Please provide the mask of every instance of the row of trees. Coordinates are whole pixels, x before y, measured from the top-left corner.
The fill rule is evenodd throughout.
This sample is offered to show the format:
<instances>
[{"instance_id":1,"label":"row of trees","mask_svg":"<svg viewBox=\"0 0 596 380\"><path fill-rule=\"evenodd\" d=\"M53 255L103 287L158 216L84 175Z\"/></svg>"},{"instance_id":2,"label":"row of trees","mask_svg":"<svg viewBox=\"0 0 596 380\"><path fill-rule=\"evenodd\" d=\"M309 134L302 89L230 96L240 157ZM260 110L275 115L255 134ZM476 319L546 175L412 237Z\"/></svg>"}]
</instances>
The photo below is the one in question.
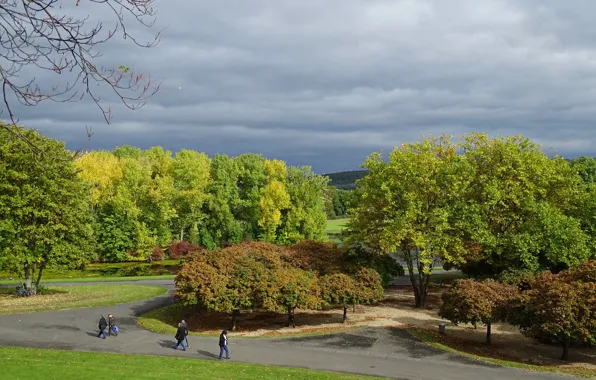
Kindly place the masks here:
<instances>
[{"instance_id":1,"label":"row of trees","mask_svg":"<svg viewBox=\"0 0 596 380\"><path fill-rule=\"evenodd\" d=\"M282 244L290 244L304 239L323 240L326 221L324 197L328 179L313 173L310 167L287 167L283 161L266 159L256 154L244 154L234 158L219 154L209 159L206 154L183 149L174 155L160 147L153 147L145 151L129 146L117 147L113 152L102 151L88 152L75 161L81 172L81 176L90 186L90 194L100 257L106 261L123 261L132 257L148 258L154 246L166 247L172 240L186 240L214 250L227 243L233 244L245 240L261 240Z\"/></svg>"},{"instance_id":2,"label":"row of trees","mask_svg":"<svg viewBox=\"0 0 596 380\"><path fill-rule=\"evenodd\" d=\"M309 167L287 167L283 161L268 160L257 154L246 154L236 157L217 155L210 159L205 154L187 150L180 151L174 156L158 146L145 151L129 146L119 147L113 152L99 151L77 156L65 149L64 143L39 135L35 130L0 128L0 268L24 277L29 287L35 278L38 284L45 267L80 267L92 260L115 261L164 257L162 248L181 248L171 242L176 238L211 249L245 240L263 240L280 244L289 244L305 239L325 239L325 196L327 178L315 175Z\"/></svg>"},{"instance_id":3,"label":"row of trees","mask_svg":"<svg viewBox=\"0 0 596 380\"><path fill-rule=\"evenodd\" d=\"M350 208L350 204L352 191L339 189L333 186L328 186L326 191L325 198L325 208L326 214L328 219L335 219L340 218L347 217Z\"/></svg>"},{"instance_id":4,"label":"row of trees","mask_svg":"<svg viewBox=\"0 0 596 380\"><path fill-rule=\"evenodd\" d=\"M594 257L596 250L596 201L594 184L584 182L579 170L589 171L585 163L572 164L560 157L549 158L538 146L522 136L489 138L486 134L475 133L464 137L458 144L447 136L426 138L419 142L402 145L390 153L387 161L378 153L372 154L362 166L369 171L354 190L352 217L348 232L348 243L362 242L381 253L395 252L406 262L418 306L425 306L430 273L439 259L448 266L455 267L475 276L496 276L505 270L523 270L536 271L546 269L557 271L577 266L580 262Z\"/></svg>"},{"instance_id":5,"label":"row of trees","mask_svg":"<svg viewBox=\"0 0 596 380\"><path fill-rule=\"evenodd\" d=\"M440 316L449 320L455 324L464 323L484 323L487 327L487 343L491 344L491 324L497 322L508 322L519 327L525 335L545 341L555 341L563 345L562 360L568 360L569 344L596 344L596 261L589 261L572 270L568 270L555 274L547 271L529 281L524 279L516 284L502 284L491 281L478 282L471 280L458 280L442 297L443 302L439 312Z\"/></svg>"},{"instance_id":6,"label":"row of trees","mask_svg":"<svg viewBox=\"0 0 596 380\"><path fill-rule=\"evenodd\" d=\"M290 326L295 326L294 309L318 309L330 305L339 305L344 307L343 321L346 320L348 305L375 303L383 299L383 278L376 269L380 270L387 279L400 274L400 267L382 257L370 255L359 247L339 249L334 243L303 241L292 246L281 246L263 242L246 242L218 250L197 252L188 256L176 279L176 296L184 305L196 305L208 311L231 312L233 317L232 328L236 328L236 318L242 310L262 310L274 312L287 313Z\"/></svg>"}]
</instances>

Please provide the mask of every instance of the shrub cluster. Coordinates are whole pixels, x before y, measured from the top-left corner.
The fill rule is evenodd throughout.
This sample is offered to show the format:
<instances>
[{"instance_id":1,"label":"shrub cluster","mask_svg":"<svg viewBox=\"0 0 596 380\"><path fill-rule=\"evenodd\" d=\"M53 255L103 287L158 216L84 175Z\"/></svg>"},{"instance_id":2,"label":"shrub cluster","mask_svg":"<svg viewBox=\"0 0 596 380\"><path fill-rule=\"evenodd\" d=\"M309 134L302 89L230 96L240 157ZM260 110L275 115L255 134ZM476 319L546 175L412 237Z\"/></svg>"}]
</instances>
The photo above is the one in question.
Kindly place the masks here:
<instances>
[{"instance_id":1,"label":"shrub cluster","mask_svg":"<svg viewBox=\"0 0 596 380\"><path fill-rule=\"evenodd\" d=\"M568 360L568 351L570 344L596 344L596 261L586 261L578 267L555 274L547 271L533 278L526 273L505 284L487 281L459 280L455 282L452 288L444 293L442 297L443 303L439 312L440 316L449 320L456 324L481 322L487 326L487 342L490 343L490 327L492 322L505 321L519 327L523 334L544 341L554 341L563 345L562 360Z\"/></svg>"},{"instance_id":2,"label":"shrub cluster","mask_svg":"<svg viewBox=\"0 0 596 380\"><path fill-rule=\"evenodd\" d=\"M291 246L280 246L264 242L246 242L217 250L196 252L188 256L176 279L176 296L184 305L196 305L206 310L233 313L232 329L235 329L236 317L241 310L261 310L287 313L289 325L295 327L294 309L320 309L325 306L340 305L344 307L344 322L348 305L374 303L383 299L383 290L382 278L376 270L371 268L377 264L372 259L369 265L355 266L347 250L342 250L332 243L303 241Z\"/></svg>"}]
</instances>

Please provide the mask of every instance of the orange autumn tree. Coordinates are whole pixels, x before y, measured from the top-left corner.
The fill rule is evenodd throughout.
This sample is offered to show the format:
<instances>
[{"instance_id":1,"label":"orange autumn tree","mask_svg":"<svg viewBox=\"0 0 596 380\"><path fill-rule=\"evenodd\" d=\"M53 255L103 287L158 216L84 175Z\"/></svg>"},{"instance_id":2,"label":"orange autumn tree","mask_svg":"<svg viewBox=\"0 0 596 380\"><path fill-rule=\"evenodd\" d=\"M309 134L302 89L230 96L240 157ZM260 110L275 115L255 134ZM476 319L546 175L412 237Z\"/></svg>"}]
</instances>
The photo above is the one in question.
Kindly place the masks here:
<instances>
[{"instance_id":1,"label":"orange autumn tree","mask_svg":"<svg viewBox=\"0 0 596 380\"><path fill-rule=\"evenodd\" d=\"M294 309L312 309L317 310L327 305L345 305L349 303L369 303L379 301L383 296L383 289L380 275L374 269L362 268L353 272L353 266L344 265L347 261L343 257L346 253L333 244L327 243L305 242L290 246L280 246L263 242L246 242L214 251L203 251L190 255L176 278L176 297L185 305L195 305L207 311L232 312L232 330L236 329L236 319L240 312L258 310L287 313L289 325L295 327ZM354 284L347 295L344 280Z\"/></svg>"},{"instance_id":2,"label":"orange autumn tree","mask_svg":"<svg viewBox=\"0 0 596 380\"><path fill-rule=\"evenodd\" d=\"M514 286L502 284L492 281L488 281L480 282L472 280L456 280L451 288L442 294L442 304L439 311L439 316L450 321L456 325L460 323L470 323L475 325L480 322L487 326L487 331L486 338L487 344L491 344L491 331L492 323L504 320L505 318L503 307L517 292Z\"/></svg>"}]
</instances>

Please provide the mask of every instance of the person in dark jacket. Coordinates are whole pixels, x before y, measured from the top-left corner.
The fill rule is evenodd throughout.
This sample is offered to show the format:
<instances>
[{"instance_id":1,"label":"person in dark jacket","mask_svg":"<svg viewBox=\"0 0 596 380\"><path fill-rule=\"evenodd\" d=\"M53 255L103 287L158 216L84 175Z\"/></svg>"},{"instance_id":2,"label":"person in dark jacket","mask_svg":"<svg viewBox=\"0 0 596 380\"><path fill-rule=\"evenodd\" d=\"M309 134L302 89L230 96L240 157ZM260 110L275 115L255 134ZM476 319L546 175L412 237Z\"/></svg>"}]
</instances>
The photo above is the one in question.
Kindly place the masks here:
<instances>
[{"instance_id":1,"label":"person in dark jacket","mask_svg":"<svg viewBox=\"0 0 596 380\"><path fill-rule=\"evenodd\" d=\"M190 348L190 346L188 342L188 338L187 338L189 334L188 327L188 326L185 320L182 320L181 323L182 325L185 329L185 337L186 347L189 348Z\"/></svg>"},{"instance_id":2,"label":"person in dark jacket","mask_svg":"<svg viewBox=\"0 0 596 380\"><path fill-rule=\"evenodd\" d=\"M174 348L174 349L178 349L179 346L182 346L184 352L185 350L186 352L186 348L184 343L186 335L185 331L186 331L182 323L179 323L178 326L177 332L175 336L176 341L177 339L177 343Z\"/></svg>"},{"instance_id":3,"label":"person in dark jacket","mask_svg":"<svg viewBox=\"0 0 596 380\"><path fill-rule=\"evenodd\" d=\"M223 330L219 337L219 341L220 351L219 358L221 361L223 353L225 350L226 355L225 359L230 359L227 345L228 345L227 331Z\"/></svg>"},{"instance_id":4,"label":"person in dark jacket","mask_svg":"<svg viewBox=\"0 0 596 380\"><path fill-rule=\"evenodd\" d=\"M106 329L107 325L108 325L104 316L102 315L99 321L98 328L99 326L99 333L97 336L98 338L103 335L103 339L105 339L107 338L104 330Z\"/></svg>"},{"instance_id":5,"label":"person in dark jacket","mask_svg":"<svg viewBox=\"0 0 596 380\"><path fill-rule=\"evenodd\" d=\"M115 328L116 324L115 319L112 314L109 314L108 317L108 336L112 336L112 332L116 337L118 334Z\"/></svg>"}]
</instances>

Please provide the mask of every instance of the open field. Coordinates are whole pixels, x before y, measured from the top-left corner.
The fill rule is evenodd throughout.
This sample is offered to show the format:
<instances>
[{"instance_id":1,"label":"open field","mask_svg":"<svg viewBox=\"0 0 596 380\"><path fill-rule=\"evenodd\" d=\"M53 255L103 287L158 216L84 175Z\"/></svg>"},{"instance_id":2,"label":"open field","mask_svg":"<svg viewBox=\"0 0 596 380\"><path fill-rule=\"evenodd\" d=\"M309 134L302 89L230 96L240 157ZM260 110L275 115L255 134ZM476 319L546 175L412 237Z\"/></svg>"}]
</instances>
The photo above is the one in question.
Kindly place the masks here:
<instances>
[{"instance_id":1,"label":"open field","mask_svg":"<svg viewBox=\"0 0 596 380\"><path fill-rule=\"evenodd\" d=\"M344 380L373 379L369 377L349 375L303 369L249 364L191 359L141 355L113 354L40 349L1 347L0 352L0 364L2 362L3 380L77 380L82 379L105 380L139 380L232 379L237 380L248 379L298 379Z\"/></svg>"},{"instance_id":2,"label":"open field","mask_svg":"<svg viewBox=\"0 0 596 380\"><path fill-rule=\"evenodd\" d=\"M327 225L325 231L330 241L338 243L342 242L341 241L341 234L343 229L347 228L347 225L349 221L348 217L341 219L331 219L327 221Z\"/></svg>"},{"instance_id":3,"label":"open field","mask_svg":"<svg viewBox=\"0 0 596 380\"><path fill-rule=\"evenodd\" d=\"M78 308L95 307L111 305L142 300L152 298L166 294L167 289L159 286L120 284L116 285L92 285L61 287L53 287L45 288L42 294L32 297L16 297L14 288L0 288L0 315L28 313L51 310L61 310Z\"/></svg>"}]
</instances>

